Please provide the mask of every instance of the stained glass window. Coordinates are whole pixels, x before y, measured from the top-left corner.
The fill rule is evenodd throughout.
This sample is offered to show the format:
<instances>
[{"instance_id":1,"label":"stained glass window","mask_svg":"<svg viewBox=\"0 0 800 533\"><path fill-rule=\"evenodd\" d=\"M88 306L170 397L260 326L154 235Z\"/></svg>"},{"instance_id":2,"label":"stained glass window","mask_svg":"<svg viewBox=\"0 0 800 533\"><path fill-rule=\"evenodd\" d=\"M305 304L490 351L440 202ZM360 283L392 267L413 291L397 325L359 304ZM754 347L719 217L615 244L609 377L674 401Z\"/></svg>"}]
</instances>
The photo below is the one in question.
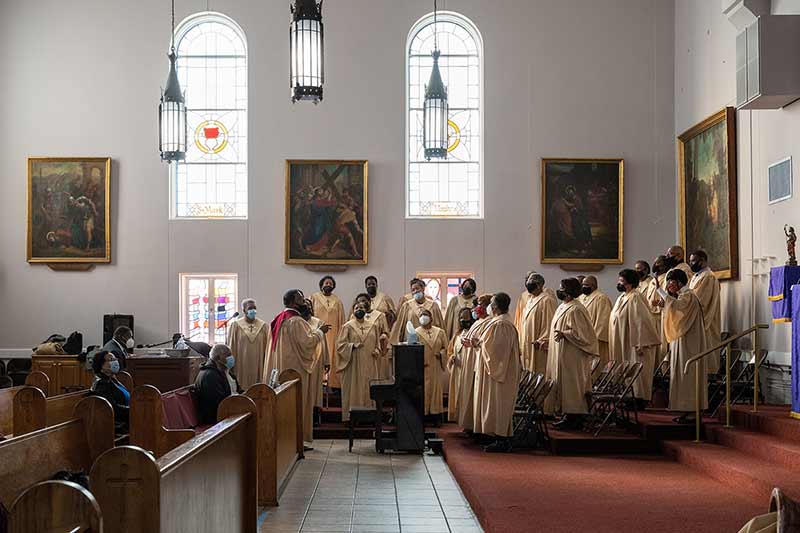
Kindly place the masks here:
<instances>
[{"instance_id":1,"label":"stained glass window","mask_svg":"<svg viewBox=\"0 0 800 533\"><path fill-rule=\"evenodd\" d=\"M460 273L417 273L416 277L424 281L426 284L425 292L427 297L431 298L445 311L450 298L459 295L459 289L464 280L474 277L471 273Z\"/></svg>"},{"instance_id":2,"label":"stained glass window","mask_svg":"<svg viewBox=\"0 0 800 533\"><path fill-rule=\"evenodd\" d=\"M171 167L172 218L247 218L247 54L244 33L232 19L220 14L206 12L189 17L176 29L177 67L180 84L185 92L187 111L188 134L186 160Z\"/></svg>"},{"instance_id":3,"label":"stained glass window","mask_svg":"<svg viewBox=\"0 0 800 533\"><path fill-rule=\"evenodd\" d=\"M436 32L441 55L439 59L441 74L449 94L449 142L447 159L425 160L423 145L423 109L425 86L429 79L433 61L431 55L434 44L434 21L432 13L418 21L409 34L407 54L407 145L406 214L408 218L479 218L483 217L482 166L483 139L482 134L482 43L479 32L472 22L458 14L450 12L437 14Z\"/></svg>"},{"instance_id":4,"label":"stained glass window","mask_svg":"<svg viewBox=\"0 0 800 533\"><path fill-rule=\"evenodd\" d=\"M237 286L237 275L231 274L208 275L204 274L181 274L181 318L182 332L187 338L191 337L193 341L205 342L212 344L226 342L227 334L226 322L236 311L238 307Z\"/></svg>"}]
</instances>

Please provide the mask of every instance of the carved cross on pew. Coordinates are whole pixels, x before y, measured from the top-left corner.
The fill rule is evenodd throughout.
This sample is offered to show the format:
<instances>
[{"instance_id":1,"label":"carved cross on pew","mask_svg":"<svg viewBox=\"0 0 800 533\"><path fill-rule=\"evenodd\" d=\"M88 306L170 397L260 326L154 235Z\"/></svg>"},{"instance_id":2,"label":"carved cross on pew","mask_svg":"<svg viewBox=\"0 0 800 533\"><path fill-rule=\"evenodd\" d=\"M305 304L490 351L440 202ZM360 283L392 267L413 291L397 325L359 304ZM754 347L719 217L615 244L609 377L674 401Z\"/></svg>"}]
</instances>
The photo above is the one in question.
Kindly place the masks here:
<instances>
[{"instance_id":1,"label":"carved cross on pew","mask_svg":"<svg viewBox=\"0 0 800 533\"><path fill-rule=\"evenodd\" d=\"M128 485L139 485L143 480L141 477L131 478L129 474L130 467L128 463L122 463L120 467L120 478L107 478L107 484L111 487L120 488L123 492L121 500L120 519L120 524L125 524L127 520L126 511L127 511L126 504L127 500L124 493Z\"/></svg>"}]
</instances>

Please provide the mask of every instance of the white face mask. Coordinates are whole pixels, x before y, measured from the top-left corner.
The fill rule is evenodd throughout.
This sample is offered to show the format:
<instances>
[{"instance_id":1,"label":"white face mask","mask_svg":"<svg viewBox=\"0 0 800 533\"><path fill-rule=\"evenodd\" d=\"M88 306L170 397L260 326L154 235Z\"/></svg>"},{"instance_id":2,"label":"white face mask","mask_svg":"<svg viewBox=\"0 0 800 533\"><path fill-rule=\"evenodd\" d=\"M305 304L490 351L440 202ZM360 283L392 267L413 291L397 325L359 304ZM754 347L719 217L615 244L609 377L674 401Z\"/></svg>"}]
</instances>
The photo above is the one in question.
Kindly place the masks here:
<instances>
[{"instance_id":1,"label":"white face mask","mask_svg":"<svg viewBox=\"0 0 800 533\"><path fill-rule=\"evenodd\" d=\"M129 338L126 342L126 347L130 349L134 348L135 347L135 343L133 338Z\"/></svg>"},{"instance_id":2,"label":"white face mask","mask_svg":"<svg viewBox=\"0 0 800 533\"><path fill-rule=\"evenodd\" d=\"M431 318L430 317L426 315L422 315L420 318L420 324L424 326L429 324L431 322Z\"/></svg>"}]
</instances>

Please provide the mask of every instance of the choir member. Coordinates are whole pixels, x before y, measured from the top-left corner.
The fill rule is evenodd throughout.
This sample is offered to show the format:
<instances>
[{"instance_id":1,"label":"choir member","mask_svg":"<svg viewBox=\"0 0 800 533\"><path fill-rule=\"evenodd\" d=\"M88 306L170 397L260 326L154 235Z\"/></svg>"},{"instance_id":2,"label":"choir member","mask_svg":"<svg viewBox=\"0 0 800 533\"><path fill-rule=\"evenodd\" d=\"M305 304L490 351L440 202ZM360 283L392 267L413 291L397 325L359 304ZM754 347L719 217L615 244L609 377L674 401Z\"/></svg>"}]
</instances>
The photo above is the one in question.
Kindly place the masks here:
<instances>
[{"instance_id":1,"label":"choir member","mask_svg":"<svg viewBox=\"0 0 800 533\"><path fill-rule=\"evenodd\" d=\"M346 321L346 317L343 304L339 297L333 293L337 285L335 280L331 275L327 275L319 280L319 291L313 294L311 298L315 312L315 316L331 327L326 334L326 341L329 355L331 356L331 366L336 368L336 340L340 329ZM328 378L328 386L334 388L338 388L341 386L339 376L336 372L330 372Z\"/></svg>"},{"instance_id":2,"label":"choir member","mask_svg":"<svg viewBox=\"0 0 800 533\"><path fill-rule=\"evenodd\" d=\"M383 349L381 339L386 334L380 330L376 321L370 321L366 320L367 306L364 302L357 302L353 309L354 318L345 323L339 333L337 341L337 348L338 354L336 372L341 374L342 392L342 420L346 422L350 419L350 409L354 407L365 407L374 409L375 404L370 398L370 381L378 379L379 375L379 364Z\"/></svg>"},{"instance_id":3,"label":"choir member","mask_svg":"<svg viewBox=\"0 0 800 533\"><path fill-rule=\"evenodd\" d=\"M595 276L584 276L581 289L582 293L579 300L584 306L589 314L594 329L597 336L598 342L599 356L601 360L601 364L605 364L610 360L609 349L609 328L612 305L610 298L604 293L598 289L598 283Z\"/></svg>"},{"instance_id":4,"label":"choir member","mask_svg":"<svg viewBox=\"0 0 800 533\"><path fill-rule=\"evenodd\" d=\"M426 284L422 281L417 279L412 282L412 298L406 301L402 304L398 313L398 317L392 330L390 338L391 344L396 344L400 342L404 342L406 337L406 324L409 320L415 329L420 325L420 316L423 311L427 311L432 320L432 325L438 328L444 328L444 322L440 308L433 300L426 298L424 292Z\"/></svg>"},{"instance_id":5,"label":"choir member","mask_svg":"<svg viewBox=\"0 0 800 533\"><path fill-rule=\"evenodd\" d=\"M372 309L382 312L386 317L389 329L393 326L395 320L397 315L397 309L391 297L388 295L378 290L378 279L374 276L368 276L365 280L365 286L366 292L371 299L371 305Z\"/></svg>"},{"instance_id":6,"label":"choir member","mask_svg":"<svg viewBox=\"0 0 800 533\"><path fill-rule=\"evenodd\" d=\"M263 374L268 342L268 328L266 322L257 317L257 302L251 298L246 298L241 302L242 316L236 320L232 322L228 330L227 344L235 355L237 364L236 373L240 386L246 389L261 380Z\"/></svg>"},{"instance_id":7,"label":"choir member","mask_svg":"<svg viewBox=\"0 0 800 533\"><path fill-rule=\"evenodd\" d=\"M526 284L528 289L529 297L520 317L520 324L518 328L519 340L523 367L532 372L545 373L547 362L547 345L549 336L550 324L554 315L556 304L544 291L545 279L539 274L533 273Z\"/></svg>"},{"instance_id":8,"label":"choir member","mask_svg":"<svg viewBox=\"0 0 800 533\"><path fill-rule=\"evenodd\" d=\"M721 315L720 284L709 265L707 253L701 249L691 253L689 263L690 268L694 274L690 279L689 288L697 297L703 311L703 316L706 334L706 344L709 349L721 343ZM718 351L707 358L708 371L715 373L720 369L720 355Z\"/></svg>"},{"instance_id":9,"label":"choir member","mask_svg":"<svg viewBox=\"0 0 800 533\"><path fill-rule=\"evenodd\" d=\"M461 369L461 373L459 397L457 401L458 407L458 425L467 433L473 432L475 427L474 408L476 372L480 369L480 362L479 357L480 349L478 341L490 318L488 311L493 294L484 294L479 297L477 304L472 310L473 323L466 334L461 340L466 349L463 353L463 361Z\"/></svg>"},{"instance_id":10,"label":"choir member","mask_svg":"<svg viewBox=\"0 0 800 533\"><path fill-rule=\"evenodd\" d=\"M458 315L461 309L467 308L470 309L473 307L477 286L475 280L471 278L466 278L461 284L459 288L459 294L455 297L449 299L444 319L444 329L449 340L450 340L459 332Z\"/></svg>"},{"instance_id":11,"label":"choir member","mask_svg":"<svg viewBox=\"0 0 800 533\"><path fill-rule=\"evenodd\" d=\"M443 411L443 392L441 376L445 368L445 359L448 343L444 330L434 325L431 311L427 309L421 309L419 317L420 326L415 329L420 343L424 345L424 391L425 399L424 403L425 415L434 415L439 416Z\"/></svg>"},{"instance_id":12,"label":"choir member","mask_svg":"<svg viewBox=\"0 0 800 533\"><path fill-rule=\"evenodd\" d=\"M458 317L459 331L450 341L448 348L447 368L449 372L448 395L448 421L454 422L458 420L459 404L463 374L463 367L467 346L462 343L474 321L472 317L472 309L468 308L462 308L459 312Z\"/></svg>"}]
</instances>

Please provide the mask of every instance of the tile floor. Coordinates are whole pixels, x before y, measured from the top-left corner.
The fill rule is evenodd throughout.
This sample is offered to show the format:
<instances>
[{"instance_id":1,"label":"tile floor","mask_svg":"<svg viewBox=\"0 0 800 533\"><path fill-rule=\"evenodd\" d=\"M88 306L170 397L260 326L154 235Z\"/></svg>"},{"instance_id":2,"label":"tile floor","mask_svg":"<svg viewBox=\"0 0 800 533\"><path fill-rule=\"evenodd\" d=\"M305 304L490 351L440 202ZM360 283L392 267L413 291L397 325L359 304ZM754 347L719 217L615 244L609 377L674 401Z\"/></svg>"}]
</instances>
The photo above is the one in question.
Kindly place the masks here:
<instances>
[{"instance_id":1,"label":"tile floor","mask_svg":"<svg viewBox=\"0 0 800 533\"><path fill-rule=\"evenodd\" d=\"M398 454L376 454L373 440L356 441L352 453L348 453L347 441L339 440L314 441L315 450L306 453L306 459L299 463L281 499L279 508L264 508L259 516L260 532L352 532L401 533L478 533L482 531L479 524L442 457Z\"/></svg>"}]
</instances>

